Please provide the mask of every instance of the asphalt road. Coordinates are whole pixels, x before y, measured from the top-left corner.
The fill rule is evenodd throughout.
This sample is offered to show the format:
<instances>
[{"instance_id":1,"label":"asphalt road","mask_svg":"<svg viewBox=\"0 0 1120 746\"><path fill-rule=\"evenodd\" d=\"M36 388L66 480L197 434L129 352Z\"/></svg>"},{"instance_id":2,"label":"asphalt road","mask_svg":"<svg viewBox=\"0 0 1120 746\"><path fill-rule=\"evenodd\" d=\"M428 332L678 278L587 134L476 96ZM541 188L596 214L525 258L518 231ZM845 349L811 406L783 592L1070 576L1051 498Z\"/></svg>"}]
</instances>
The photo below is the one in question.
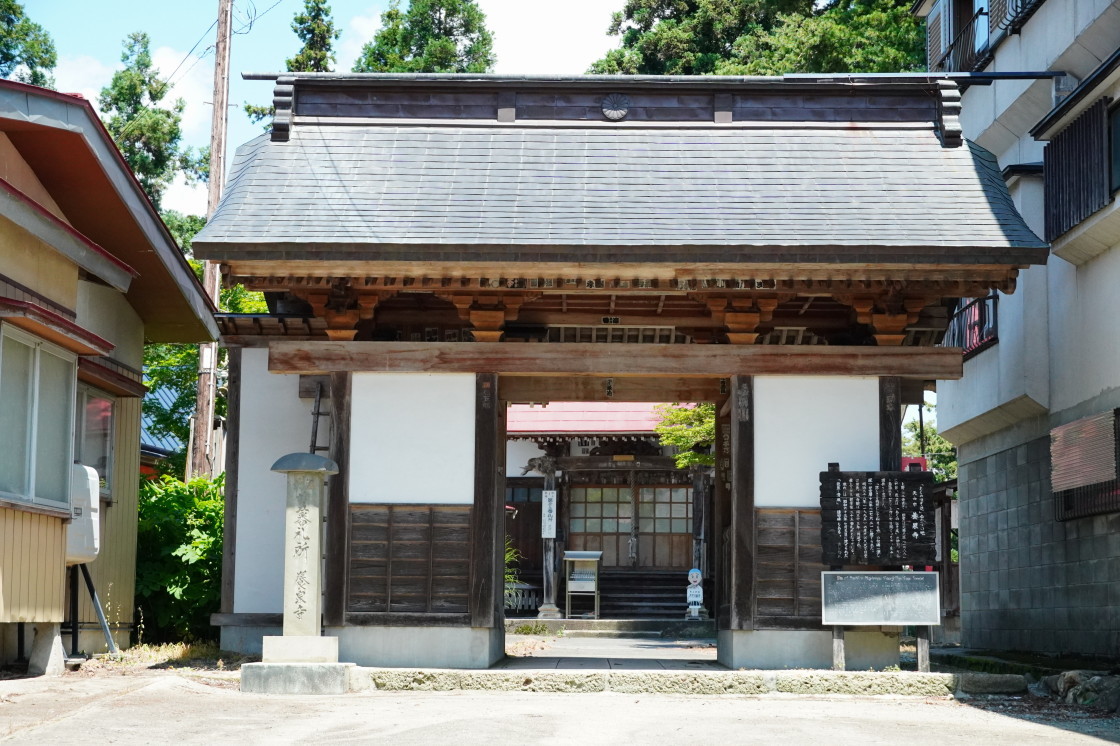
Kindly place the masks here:
<instances>
[{"instance_id":1,"label":"asphalt road","mask_svg":"<svg viewBox=\"0 0 1120 746\"><path fill-rule=\"evenodd\" d=\"M967 703L944 699L809 698L772 695L762 697L468 692L359 693L325 697L282 697L240 694L234 682L166 674L82 677L68 676L53 680L0 680L0 742L36 744L108 743L127 744L197 744L376 743L468 746L472 744L703 744L857 744L861 746L963 743L1028 745L1120 742L1120 718L1104 719L1066 708L1039 708L1019 698Z\"/></svg>"}]
</instances>

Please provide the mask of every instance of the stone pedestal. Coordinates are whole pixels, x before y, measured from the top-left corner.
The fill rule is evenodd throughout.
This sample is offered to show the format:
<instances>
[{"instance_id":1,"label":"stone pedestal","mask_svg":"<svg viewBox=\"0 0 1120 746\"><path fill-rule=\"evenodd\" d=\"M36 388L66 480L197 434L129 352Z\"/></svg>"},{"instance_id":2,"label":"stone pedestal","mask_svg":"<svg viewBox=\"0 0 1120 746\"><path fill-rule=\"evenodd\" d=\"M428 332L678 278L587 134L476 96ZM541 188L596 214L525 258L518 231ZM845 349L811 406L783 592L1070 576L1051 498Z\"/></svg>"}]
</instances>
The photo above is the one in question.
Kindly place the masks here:
<instances>
[{"instance_id":1,"label":"stone pedestal","mask_svg":"<svg viewBox=\"0 0 1120 746\"><path fill-rule=\"evenodd\" d=\"M321 615L322 599L320 566L321 560L321 503L325 476L337 473L337 465L321 456L299 453L283 457L273 465L272 470L287 474L285 535L283 636L264 636L262 643L262 662L241 666L241 690L245 692L276 694L341 694L349 691L349 672L354 664L338 663L338 638L322 636Z\"/></svg>"}]
</instances>

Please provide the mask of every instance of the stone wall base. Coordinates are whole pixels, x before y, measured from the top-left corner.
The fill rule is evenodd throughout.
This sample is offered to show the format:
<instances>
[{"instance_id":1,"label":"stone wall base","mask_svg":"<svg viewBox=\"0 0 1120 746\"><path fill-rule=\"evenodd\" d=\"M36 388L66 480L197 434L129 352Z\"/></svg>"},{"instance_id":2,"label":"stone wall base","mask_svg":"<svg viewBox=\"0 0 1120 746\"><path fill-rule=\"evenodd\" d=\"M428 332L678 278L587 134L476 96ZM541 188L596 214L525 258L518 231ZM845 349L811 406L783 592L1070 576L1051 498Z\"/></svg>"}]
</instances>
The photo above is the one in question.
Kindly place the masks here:
<instances>
[{"instance_id":1,"label":"stone wall base","mask_svg":"<svg viewBox=\"0 0 1120 746\"><path fill-rule=\"evenodd\" d=\"M282 626L236 626L221 626L220 645L221 650L241 653L247 655L262 655L262 641L265 636L277 636L282 635Z\"/></svg>"},{"instance_id":2,"label":"stone wall base","mask_svg":"<svg viewBox=\"0 0 1120 746\"><path fill-rule=\"evenodd\" d=\"M240 688L242 692L268 694L313 695L330 695L345 694L350 691L350 679L354 664L338 663L262 663L245 663L241 668Z\"/></svg>"},{"instance_id":3,"label":"stone wall base","mask_svg":"<svg viewBox=\"0 0 1120 746\"><path fill-rule=\"evenodd\" d=\"M348 626L324 628L324 634L337 636L339 640L339 659L369 667L405 667L486 669L504 657L505 633L503 628L437 627Z\"/></svg>"},{"instance_id":4,"label":"stone wall base","mask_svg":"<svg viewBox=\"0 0 1120 746\"><path fill-rule=\"evenodd\" d=\"M718 648L717 658L720 663L732 669L760 669L769 670L803 668L814 669L830 669L832 665L832 633L824 631L747 630L722 630L717 633ZM899 637L897 631L884 632L876 628L850 628L845 631L845 654L847 670L879 670L899 665Z\"/></svg>"}]
</instances>

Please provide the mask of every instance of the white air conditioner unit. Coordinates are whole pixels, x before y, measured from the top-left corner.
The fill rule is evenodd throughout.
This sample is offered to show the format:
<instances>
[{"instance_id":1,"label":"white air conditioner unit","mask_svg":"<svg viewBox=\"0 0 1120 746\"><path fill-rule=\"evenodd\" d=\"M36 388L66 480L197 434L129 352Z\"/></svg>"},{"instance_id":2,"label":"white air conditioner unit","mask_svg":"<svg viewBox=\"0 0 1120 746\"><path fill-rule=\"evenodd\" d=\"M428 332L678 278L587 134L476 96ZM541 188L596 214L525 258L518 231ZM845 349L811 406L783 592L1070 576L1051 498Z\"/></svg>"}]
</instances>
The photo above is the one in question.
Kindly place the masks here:
<instances>
[{"instance_id":1,"label":"white air conditioner unit","mask_svg":"<svg viewBox=\"0 0 1120 746\"><path fill-rule=\"evenodd\" d=\"M75 464L72 468L71 491L71 520L67 529L67 539L66 562L67 566L92 562L98 556L100 540L99 532L100 484L97 470L80 464Z\"/></svg>"}]
</instances>

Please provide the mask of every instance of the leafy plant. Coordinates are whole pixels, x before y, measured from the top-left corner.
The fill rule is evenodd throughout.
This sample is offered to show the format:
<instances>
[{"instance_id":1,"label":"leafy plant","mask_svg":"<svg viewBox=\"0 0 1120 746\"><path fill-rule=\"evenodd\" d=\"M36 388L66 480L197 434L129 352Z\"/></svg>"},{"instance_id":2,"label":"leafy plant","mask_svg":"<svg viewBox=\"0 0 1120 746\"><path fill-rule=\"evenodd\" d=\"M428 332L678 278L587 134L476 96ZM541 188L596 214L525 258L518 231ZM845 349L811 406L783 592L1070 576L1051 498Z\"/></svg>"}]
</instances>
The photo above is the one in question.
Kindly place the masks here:
<instances>
[{"instance_id":1,"label":"leafy plant","mask_svg":"<svg viewBox=\"0 0 1120 746\"><path fill-rule=\"evenodd\" d=\"M212 480L197 479L184 483L167 476L141 483L138 520L136 596L146 635L153 642L212 640L214 634L208 618L220 608L224 504L224 474Z\"/></svg>"},{"instance_id":2,"label":"leafy plant","mask_svg":"<svg viewBox=\"0 0 1120 746\"><path fill-rule=\"evenodd\" d=\"M904 423L903 428L902 453L906 456L924 456L928 459L930 471L934 473L936 482L940 482L956 478L958 462L955 446L938 433L934 415L935 405L923 404L924 410L928 414L924 419L924 431L920 426L917 418ZM921 435L924 435L924 453Z\"/></svg>"},{"instance_id":3,"label":"leafy plant","mask_svg":"<svg viewBox=\"0 0 1120 746\"><path fill-rule=\"evenodd\" d=\"M715 405L711 403L702 403L694 405L673 404L658 404L654 412L661 418L654 428L655 432L659 435L661 444L676 447L678 452L675 457L677 468L685 468L693 464L708 465L714 464L714 457L710 451L715 438Z\"/></svg>"},{"instance_id":4,"label":"leafy plant","mask_svg":"<svg viewBox=\"0 0 1120 746\"><path fill-rule=\"evenodd\" d=\"M550 635L554 634L549 626L542 622L532 622L518 625L512 629L512 634L523 635ZM555 635L562 636L562 627Z\"/></svg>"},{"instance_id":5,"label":"leafy plant","mask_svg":"<svg viewBox=\"0 0 1120 746\"><path fill-rule=\"evenodd\" d=\"M0 0L0 76L39 86L53 87L54 82L51 74L57 63L57 54L52 38L43 28L26 17L23 6L14 0Z\"/></svg>"},{"instance_id":6,"label":"leafy plant","mask_svg":"<svg viewBox=\"0 0 1120 746\"><path fill-rule=\"evenodd\" d=\"M523 555L513 546L511 537L507 535L505 538L504 563L504 584L518 583L519 579L518 563Z\"/></svg>"}]
</instances>

